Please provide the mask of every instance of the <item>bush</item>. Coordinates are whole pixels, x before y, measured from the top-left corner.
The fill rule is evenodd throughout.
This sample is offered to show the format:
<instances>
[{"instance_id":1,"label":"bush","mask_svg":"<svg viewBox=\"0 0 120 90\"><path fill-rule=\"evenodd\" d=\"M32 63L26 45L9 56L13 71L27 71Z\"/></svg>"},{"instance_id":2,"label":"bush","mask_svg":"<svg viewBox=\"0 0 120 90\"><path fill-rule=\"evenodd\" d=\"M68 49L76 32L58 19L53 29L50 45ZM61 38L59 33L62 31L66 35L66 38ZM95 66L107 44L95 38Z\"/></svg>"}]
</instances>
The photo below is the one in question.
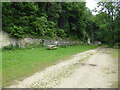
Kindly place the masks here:
<instances>
[{"instance_id":1,"label":"bush","mask_svg":"<svg viewBox=\"0 0 120 90\"><path fill-rule=\"evenodd\" d=\"M57 36L62 37L62 38L66 37L66 33L65 33L64 29L58 29L57 34Z\"/></svg>"},{"instance_id":2,"label":"bush","mask_svg":"<svg viewBox=\"0 0 120 90\"><path fill-rule=\"evenodd\" d=\"M45 46L44 45L44 40L42 40L39 45L41 47Z\"/></svg>"},{"instance_id":3,"label":"bush","mask_svg":"<svg viewBox=\"0 0 120 90\"><path fill-rule=\"evenodd\" d=\"M46 22L47 24L47 18L43 17L39 17L41 18L37 18L35 22L33 22L33 27L34 25L33 29L34 27L34 33L35 33L40 36L44 36L45 34L45 32L47 28Z\"/></svg>"},{"instance_id":4,"label":"bush","mask_svg":"<svg viewBox=\"0 0 120 90\"><path fill-rule=\"evenodd\" d=\"M115 46L119 46L120 48L120 43L114 43Z\"/></svg>"},{"instance_id":5,"label":"bush","mask_svg":"<svg viewBox=\"0 0 120 90\"><path fill-rule=\"evenodd\" d=\"M14 27L10 27L13 29L10 34L11 37L22 38L24 34L23 29L21 26L12 26Z\"/></svg>"},{"instance_id":6,"label":"bush","mask_svg":"<svg viewBox=\"0 0 120 90\"><path fill-rule=\"evenodd\" d=\"M15 48L12 44L11 45L5 46L4 45L3 50L14 50Z\"/></svg>"},{"instance_id":7,"label":"bush","mask_svg":"<svg viewBox=\"0 0 120 90\"><path fill-rule=\"evenodd\" d=\"M18 44L15 45L17 46L13 46L11 43L10 45L6 46L3 47L3 50L11 50L20 49L20 48Z\"/></svg>"},{"instance_id":8,"label":"bush","mask_svg":"<svg viewBox=\"0 0 120 90\"><path fill-rule=\"evenodd\" d=\"M15 49L19 49L20 48L18 44L16 44Z\"/></svg>"}]
</instances>

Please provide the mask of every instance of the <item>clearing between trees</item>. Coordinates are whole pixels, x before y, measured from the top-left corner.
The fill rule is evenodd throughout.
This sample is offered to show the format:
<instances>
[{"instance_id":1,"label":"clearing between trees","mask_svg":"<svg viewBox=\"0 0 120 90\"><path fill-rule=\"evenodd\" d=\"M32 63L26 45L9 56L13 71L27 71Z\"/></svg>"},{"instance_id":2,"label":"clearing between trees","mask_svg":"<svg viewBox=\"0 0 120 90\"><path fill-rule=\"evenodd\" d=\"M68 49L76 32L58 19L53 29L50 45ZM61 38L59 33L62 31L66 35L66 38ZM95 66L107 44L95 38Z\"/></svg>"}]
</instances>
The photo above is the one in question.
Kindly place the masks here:
<instances>
[{"instance_id":1,"label":"clearing between trees","mask_svg":"<svg viewBox=\"0 0 120 90\"><path fill-rule=\"evenodd\" d=\"M73 54L71 59L60 63L56 65L51 66L45 69L44 71L38 72L33 75L14 85L9 86L9 88L109 88L111 87L118 88L118 54L117 49L105 48L104 48L98 47L100 48L90 50L85 52L74 55Z\"/></svg>"},{"instance_id":2,"label":"clearing between trees","mask_svg":"<svg viewBox=\"0 0 120 90\"><path fill-rule=\"evenodd\" d=\"M45 68L56 64L66 60L69 58L71 58L71 56L76 54L79 53L98 47L99 46L89 45L72 45L74 46L69 46L66 48L58 47L58 49L54 50L47 50L46 47L42 47L33 49L32 48L28 49L24 49L20 48L15 50L4 50L3 48L2 55L2 86L5 87L16 83L16 81L21 81L39 71L43 71Z\"/></svg>"}]
</instances>

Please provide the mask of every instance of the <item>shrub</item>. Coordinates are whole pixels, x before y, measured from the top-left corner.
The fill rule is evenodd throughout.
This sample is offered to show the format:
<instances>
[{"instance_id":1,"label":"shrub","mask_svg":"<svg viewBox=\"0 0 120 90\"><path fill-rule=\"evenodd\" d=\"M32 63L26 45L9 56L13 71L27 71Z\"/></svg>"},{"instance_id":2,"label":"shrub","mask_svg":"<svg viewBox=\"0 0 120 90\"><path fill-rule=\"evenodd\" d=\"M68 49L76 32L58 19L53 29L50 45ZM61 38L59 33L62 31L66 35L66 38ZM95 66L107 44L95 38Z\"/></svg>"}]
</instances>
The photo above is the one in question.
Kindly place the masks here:
<instances>
[{"instance_id":1,"label":"shrub","mask_svg":"<svg viewBox=\"0 0 120 90\"><path fill-rule=\"evenodd\" d=\"M18 38L22 38L24 33L23 30L24 29L20 26L12 26L14 27L10 27L13 29L10 34L10 36Z\"/></svg>"},{"instance_id":2,"label":"shrub","mask_svg":"<svg viewBox=\"0 0 120 90\"><path fill-rule=\"evenodd\" d=\"M120 48L120 43L114 43L115 46L119 46Z\"/></svg>"},{"instance_id":3,"label":"shrub","mask_svg":"<svg viewBox=\"0 0 120 90\"><path fill-rule=\"evenodd\" d=\"M35 31L34 31L37 35L44 36L45 32L47 28L46 22L47 24L47 18L43 17L39 17L41 18L37 18L35 22L33 22L33 24Z\"/></svg>"},{"instance_id":4,"label":"shrub","mask_svg":"<svg viewBox=\"0 0 120 90\"><path fill-rule=\"evenodd\" d=\"M44 45L44 40L42 40L39 45L41 47L45 46Z\"/></svg>"},{"instance_id":5,"label":"shrub","mask_svg":"<svg viewBox=\"0 0 120 90\"><path fill-rule=\"evenodd\" d=\"M3 50L14 50L15 48L12 44L11 45L5 46L4 45Z\"/></svg>"},{"instance_id":6,"label":"shrub","mask_svg":"<svg viewBox=\"0 0 120 90\"><path fill-rule=\"evenodd\" d=\"M19 49L20 47L17 43L15 47L17 49Z\"/></svg>"},{"instance_id":7,"label":"shrub","mask_svg":"<svg viewBox=\"0 0 120 90\"><path fill-rule=\"evenodd\" d=\"M17 43L14 47L11 43L10 45L6 46L3 47L3 50L11 50L20 49L19 45Z\"/></svg>"},{"instance_id":8,"label":"shrub","mask_svg":"<svg viewBox=\"0 0 120 90\"><path fill-rule=\"evenodd\" d=\"M57 36L62 37L62 38L66 37L66 33L65 33L64 29L58 29L57 32Z\"/></svg>"}]
</instances>

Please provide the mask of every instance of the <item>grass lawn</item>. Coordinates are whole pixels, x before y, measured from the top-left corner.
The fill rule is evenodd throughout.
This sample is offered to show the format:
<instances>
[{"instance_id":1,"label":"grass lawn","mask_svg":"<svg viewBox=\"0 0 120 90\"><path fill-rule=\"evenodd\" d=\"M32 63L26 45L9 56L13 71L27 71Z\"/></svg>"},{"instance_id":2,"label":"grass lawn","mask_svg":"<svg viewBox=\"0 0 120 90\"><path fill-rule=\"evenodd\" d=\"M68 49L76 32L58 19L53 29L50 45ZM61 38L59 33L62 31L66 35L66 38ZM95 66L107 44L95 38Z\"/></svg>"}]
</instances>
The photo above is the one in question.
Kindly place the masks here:
<instances>
[{"instance_id":1,"label":"grass lawn","mask_svg":"<svg viewBox=\"0 0 120 90\"><path fill-rule=\"evenodd\" d=\"M98 46L82 45L73 45L75 46L70 46L66 48L59 48L56 50L46 50L46 48L35 48L34 50L30 49L13 50L3 50L2 53L2 80L3 78L2 82L3 87L7 86L11 84L14 84L15 83L14 80L22 80L27 77L33 74L38 71L42 70L48 66L52 65L53 64L57 63L62 59L66 59L70 57L72 55L88 50L92 49L97 47Z\"/></svg>"}]
</instances>

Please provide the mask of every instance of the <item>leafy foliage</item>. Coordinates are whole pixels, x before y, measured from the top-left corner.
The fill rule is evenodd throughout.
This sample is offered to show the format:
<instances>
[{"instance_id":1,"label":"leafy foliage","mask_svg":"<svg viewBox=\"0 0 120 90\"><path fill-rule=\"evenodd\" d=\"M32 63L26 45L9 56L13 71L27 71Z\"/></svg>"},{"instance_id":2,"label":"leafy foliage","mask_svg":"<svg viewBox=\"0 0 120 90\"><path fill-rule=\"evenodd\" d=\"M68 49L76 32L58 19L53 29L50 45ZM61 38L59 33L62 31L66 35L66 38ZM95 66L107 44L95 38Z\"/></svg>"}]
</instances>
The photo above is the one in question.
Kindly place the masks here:
<instances>
[{"instance_id":1,"label":"leafy foliage","mask_svg":"<svg viewBox=\"0 0 120 90\"><path fill-rule=\"evenodd\" d=\"M101 41L102 41L110 45L114 45L114 43L120 43L119 38L120 40L118 33L119 35L120 30L119 27L120 23L119 22L120 18L119 20L120 16L119 17L120 13L120 3L118 2L99 2L98 4L98 8L100 6L102 7L100 12L99 13L96 17L96 22L98 26L99 24L99 29L101 33L101 38L102 36Z\"/></svg>"},{"instance_id":2,"label":"leafy foliage","mask_svg":"<svg viewBox=\"0 0 120 90\"><path fill-rule=\"evenodd\" d=\"M120 36L119 38L120 32L120 7L120 3L118 2L98 2L98 7L101 7L101 10L98 10L99 14L95 15L92 15L91 11L85 6L86 2L3 2L2 9L2 22L3 30L9 33L11 37L22 38L27 36L39 38L43 38L50 39L56 37L67 38L74 39L78 39L87 42L88 38L90 39L93 44L96 41L102 41L102 43L106 43L109 44L114 45L114 43L120 43Z\"/></svg>"},{"instance_id":3,"label":"leafy foliage","mask_svg":"<svg viewBox=\"0 0 120 90\"><path fill-rule=\"evenodd\" d=\"M3 15L2 13L3 21L3 30L9 33L12 37L21 38L27 35L35 37L41 37L45 38L47 37L52 38L56 36L63 38L67 37L71 37L75 39L81 39L81 41L84 37L85 31L85 24L83 20L84 18L84 14L85 4L84 2L80 3L68 2L61 3L57 2L20 2L3 2Z\"/></svg>"}]
</instances>

